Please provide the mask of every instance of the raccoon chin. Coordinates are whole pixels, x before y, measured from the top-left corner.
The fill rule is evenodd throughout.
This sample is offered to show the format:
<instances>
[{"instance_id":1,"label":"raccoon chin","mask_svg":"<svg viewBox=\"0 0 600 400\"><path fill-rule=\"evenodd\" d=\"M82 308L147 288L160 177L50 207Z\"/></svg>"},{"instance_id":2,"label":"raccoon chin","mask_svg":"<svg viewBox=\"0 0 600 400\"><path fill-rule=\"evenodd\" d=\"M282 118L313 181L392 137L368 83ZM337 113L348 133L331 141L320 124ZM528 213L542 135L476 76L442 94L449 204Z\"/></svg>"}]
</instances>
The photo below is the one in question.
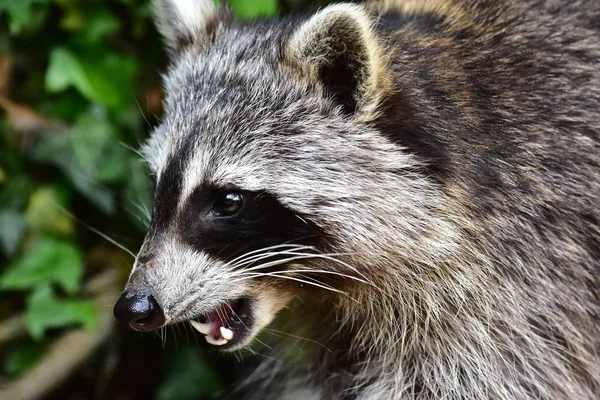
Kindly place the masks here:
<instances>
[{"instance_id":1,"label":"raccoon chin","mask_svg":"<svg viewBox=\"0 0 600 400\"><path fill-rule=\"evenodd\" d=\"M205 336L206 342L222 351L234 351L248 346L260 331L270 323L276 315L289 301L290 296L273 293L264 292L256 295L250 294L234 300L225 301L218 307L189 321L193 328Z\"/></svg>"}]
</instances>

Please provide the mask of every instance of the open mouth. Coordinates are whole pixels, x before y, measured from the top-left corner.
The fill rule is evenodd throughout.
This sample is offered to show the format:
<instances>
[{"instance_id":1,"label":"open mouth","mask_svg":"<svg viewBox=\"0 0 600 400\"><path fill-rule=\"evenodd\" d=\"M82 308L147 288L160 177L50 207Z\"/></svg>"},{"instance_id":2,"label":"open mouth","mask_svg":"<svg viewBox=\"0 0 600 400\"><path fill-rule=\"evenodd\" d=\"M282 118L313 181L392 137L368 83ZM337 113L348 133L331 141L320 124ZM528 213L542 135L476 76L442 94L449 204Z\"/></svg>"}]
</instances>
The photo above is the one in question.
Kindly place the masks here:
<instances>
[{"instance_id":1,"label":"open mouth","mask_svg":"<svg viewBox=\"0 0 600 400\"><path fill-rule=\"evenodd\" d=\"M251 331L252 323L250 301L248 298L241 298L236 300L226 302L216 309L208 313L201 316L196 320L189 320L192 327L204 335L207 342L212 345L230 348L234 347L238 344L243 342L244 338L248 336Z\"/></svg>"}]
</instances>

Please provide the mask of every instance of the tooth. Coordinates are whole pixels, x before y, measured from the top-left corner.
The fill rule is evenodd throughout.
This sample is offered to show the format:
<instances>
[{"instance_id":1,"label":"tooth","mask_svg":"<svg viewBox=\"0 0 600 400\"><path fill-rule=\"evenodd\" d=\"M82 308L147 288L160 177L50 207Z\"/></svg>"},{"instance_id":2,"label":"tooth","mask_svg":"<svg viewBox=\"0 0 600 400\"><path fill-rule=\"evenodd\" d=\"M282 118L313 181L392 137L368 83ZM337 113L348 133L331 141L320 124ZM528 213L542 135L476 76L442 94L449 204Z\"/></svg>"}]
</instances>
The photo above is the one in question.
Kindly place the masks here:
<instances>
[{"instance_id":1,"label":"tooth","mask_svg":"<svg viewBox=\"0 0 600 400\"><path fill-rule=\"evenodd\" d=\"M222 337L227 340L231 340L233 337L233 331L223 326L220 327L220 332Z\"/></svg>"},{"instance_id":2,"label":"tooth","mask_svg":"<svg viewBox=\"0 0 600 400\"><path fill-rule=\"evenodd\" d=\"M190 319L190 323L196 330L205 335L209 333L212 326L212 324L210 323L201 323Z\"/></svg>"},{"instance_id":3,"label":"tooth","mask_svg":"<svg viewBox=\"0 0 600 400\"><path fill-rule=\"evenodd\" d=\"M207 335L206 334L205 339L208 343L213 345L220 346L225 345L229 340L223 338L219 339L215 339L215 338L209 335Z\"/></svg>"}]
</instances>

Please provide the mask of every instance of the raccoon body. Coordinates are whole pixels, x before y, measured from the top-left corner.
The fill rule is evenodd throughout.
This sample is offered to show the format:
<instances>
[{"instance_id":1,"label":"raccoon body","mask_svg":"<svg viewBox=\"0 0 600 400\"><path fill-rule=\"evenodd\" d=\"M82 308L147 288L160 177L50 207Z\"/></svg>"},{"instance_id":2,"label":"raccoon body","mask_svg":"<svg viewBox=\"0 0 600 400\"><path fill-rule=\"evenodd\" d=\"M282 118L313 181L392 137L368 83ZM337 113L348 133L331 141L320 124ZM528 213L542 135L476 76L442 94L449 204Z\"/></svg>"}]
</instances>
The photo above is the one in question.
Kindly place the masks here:
<instances>
[{"instance_id":1,"label":"raccoon body","mask_svg":"<svg viewBox=\"0 0 600 400\"><path fill-rule=\"evenodd\" d=\"M157 22L170 51L171 64L165 75L165 117L142 150L157 179L152 222L115 315L135 329L149 331L167 323L190 322L212 346L231 352L247 347L261 330L271 341L258 351L265 356L232 390L232 398L279 399L599 399L600 390L600 4L596 1L540 1L478 0L384 1L367 5L335 4L307 16L240 23L210 1L156 0ZM267 328L278 313L277 332Z\"/></svg>"}]
</instances>

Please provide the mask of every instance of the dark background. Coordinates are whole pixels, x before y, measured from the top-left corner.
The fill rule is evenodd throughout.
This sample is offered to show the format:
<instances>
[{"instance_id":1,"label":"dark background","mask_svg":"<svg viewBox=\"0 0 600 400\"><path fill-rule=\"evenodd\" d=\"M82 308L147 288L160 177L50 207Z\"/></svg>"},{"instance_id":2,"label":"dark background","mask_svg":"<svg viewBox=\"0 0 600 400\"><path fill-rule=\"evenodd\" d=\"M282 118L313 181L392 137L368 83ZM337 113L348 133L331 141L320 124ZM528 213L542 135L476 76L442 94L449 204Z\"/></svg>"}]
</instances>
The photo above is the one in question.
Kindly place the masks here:
<instances>
[{"instance_id":1,"label":"dark background","mask_svg":"<svg viewBox=\"0 0 600 400\"><path fill-rule=\"evenodd\" d=\"M160 39L152 23L149 0L0 0L0 399L193 399L214 397L236 372L229 357L209 352L188 326L174 326L156 334L138 334L116 325L111 309L127 278L135 253L140 245L151 211L152 182L136 150L160 118L162 93L159 75L167 63ZM241 20L302 11L322 5L325 1L230 0L229 5Z\"/></svg>"}]
</instances>

